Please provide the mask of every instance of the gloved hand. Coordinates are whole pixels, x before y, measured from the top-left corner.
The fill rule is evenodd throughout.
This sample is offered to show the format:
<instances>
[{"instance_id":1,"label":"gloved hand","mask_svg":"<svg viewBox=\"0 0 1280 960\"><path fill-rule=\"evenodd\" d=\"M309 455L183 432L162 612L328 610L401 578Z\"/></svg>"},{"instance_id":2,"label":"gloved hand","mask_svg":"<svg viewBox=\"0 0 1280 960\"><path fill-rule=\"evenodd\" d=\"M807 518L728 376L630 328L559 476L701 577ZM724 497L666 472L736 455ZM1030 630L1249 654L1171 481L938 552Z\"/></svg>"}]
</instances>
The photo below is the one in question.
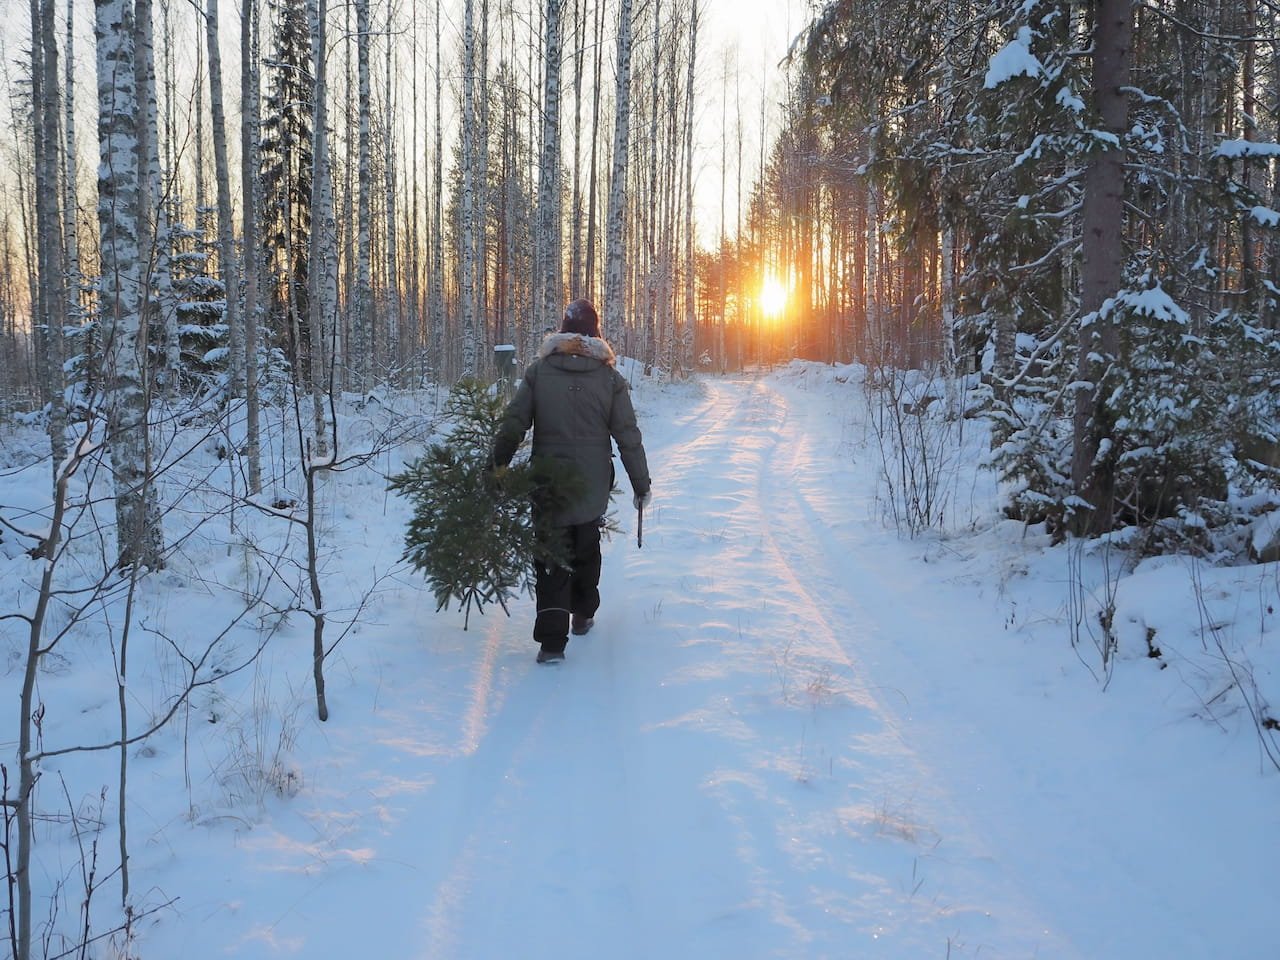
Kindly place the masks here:
<instances>
[{"instance_id":1,"label":"gloved hand","mask_svg":"<svg viewBox=\"0 0 1280 960\"><path fill-rule=\"evenodd\" d=\"M633 505L638 511L643 509L648 506L652 498L652 490L649 488L642 492L636 492L633 496Z\"/></svg>"}]
</instances>

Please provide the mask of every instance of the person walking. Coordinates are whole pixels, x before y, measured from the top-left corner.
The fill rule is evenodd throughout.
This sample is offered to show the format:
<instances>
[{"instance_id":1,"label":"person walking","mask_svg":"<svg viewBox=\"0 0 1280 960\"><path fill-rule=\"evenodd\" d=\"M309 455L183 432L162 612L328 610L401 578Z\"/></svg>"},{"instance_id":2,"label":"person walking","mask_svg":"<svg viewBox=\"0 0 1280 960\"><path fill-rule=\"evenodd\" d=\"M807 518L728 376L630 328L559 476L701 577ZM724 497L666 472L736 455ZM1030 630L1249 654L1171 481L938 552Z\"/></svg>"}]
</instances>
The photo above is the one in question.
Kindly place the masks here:
<instances>
[{"instance_id":1,"label":"person walking","mask_svg":"<svg viewBox=\"0 0 1280 960\"><path fill-rule=\"evenodd\" d=\"M571 560L569 568L537 562L535 572L536 617L532 637L539 644L538 663L563 661L570 633L584 636L592 627L600 603L599 584L602 562L600 548L601 527L614 481L613 442L632 486L635 509L642 510L651 500L651 478L627 383L616 369L614 351L601 335L598 313L590 300L578 299L568 303L559 329L546 337L505 412L493 444L492 459L496 468L506 468L529 429L533 429L532 456L566 459L576 465L583 481L583 493L552 518Z\"/></svg>"}]
</instances>

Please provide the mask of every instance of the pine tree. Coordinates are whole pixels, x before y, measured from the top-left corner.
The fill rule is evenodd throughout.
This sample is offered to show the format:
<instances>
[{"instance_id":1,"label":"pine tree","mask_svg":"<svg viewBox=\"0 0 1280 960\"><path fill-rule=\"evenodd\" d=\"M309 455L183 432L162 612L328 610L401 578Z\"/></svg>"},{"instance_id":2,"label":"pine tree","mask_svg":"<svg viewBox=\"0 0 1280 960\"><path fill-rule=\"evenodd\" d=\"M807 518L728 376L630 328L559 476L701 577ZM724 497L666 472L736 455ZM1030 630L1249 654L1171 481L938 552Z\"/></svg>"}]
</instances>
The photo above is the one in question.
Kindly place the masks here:
<instances>
[{"instance_id":1,"label":"pine tree","mask_svg":"<svg viewBox=\"0 0 1280 960\"><path fill-rule=\"evenodd\" d=\"M453 428L446 441L432 445L423 456L406 465L405 471L390 478L390 487L413 503L413 512L406 534L404 559L426 576L441 610L455 600L464 612L464 628L473 605L482 614L486 604L496 602L508 613L507 600L521 592L533 592L535 562L564 565L569 559L550 519L581 492L583 482L575 467L566 461L547 458L518 458L509 468L493 468L490 449L506 405L501 393L474 378L464 378L452 389L444 410Z\"/></svg>"}]
</instances>

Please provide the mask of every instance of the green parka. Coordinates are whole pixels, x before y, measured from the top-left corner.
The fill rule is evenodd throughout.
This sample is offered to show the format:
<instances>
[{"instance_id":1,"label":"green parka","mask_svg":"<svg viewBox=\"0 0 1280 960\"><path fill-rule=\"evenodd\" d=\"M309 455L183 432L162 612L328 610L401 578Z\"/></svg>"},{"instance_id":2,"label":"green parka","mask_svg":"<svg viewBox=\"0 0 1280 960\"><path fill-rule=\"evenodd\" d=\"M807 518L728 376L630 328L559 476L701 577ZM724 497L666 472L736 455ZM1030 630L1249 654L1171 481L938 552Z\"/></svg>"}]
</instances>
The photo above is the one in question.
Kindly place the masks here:
<instances>
[{"instance_id":1,"label":"green parka","mask_svg":"<svg viewBox=\"0 0 1280 960\"><path fill-rule=\"evenodd\" d=\"M615 354L604 339L569 333L549 334L539 350L539 358L530 365L504 415L494 444L493 459L497 465L507 466L527 431L533 427L532 456L565 458L576 464L586 484L583 497L558 515L553 522L560 527L589 522L605 515L614 478L612 440L616 445L635 495L649 491L650 481L646 457L626 381L615 368Z\"/></svg>"}]
</instances>

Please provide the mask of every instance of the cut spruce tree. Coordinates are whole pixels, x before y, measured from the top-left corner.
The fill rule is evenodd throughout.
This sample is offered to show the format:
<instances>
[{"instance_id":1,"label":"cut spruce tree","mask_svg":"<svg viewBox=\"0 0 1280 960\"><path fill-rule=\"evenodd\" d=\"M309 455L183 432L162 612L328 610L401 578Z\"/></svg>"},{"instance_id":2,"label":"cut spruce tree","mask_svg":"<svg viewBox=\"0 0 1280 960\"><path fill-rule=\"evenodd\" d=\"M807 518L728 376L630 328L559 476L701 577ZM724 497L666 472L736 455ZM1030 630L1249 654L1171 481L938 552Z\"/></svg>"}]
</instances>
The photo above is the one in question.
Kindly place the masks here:
<instances>
[{"instance_id":1,"label":"cut spruce tree","mask_svg":"<svg viewBox=\"0 0 1280 960\"><path fill-rule=\"evenodd\" d=\"M390 488L410 501L414 510L406 532L404 558L429 581L440 610L456 602L464 612L464 629L473 606L483 614L485 605L495 601L507 613L507 600L523 592L532 592L535 562L564 565L569 560L567 549L550 521L563 506L581 494L583 482L574 464L551 458L528 458L525 444L509 467L495 469L491 461L492 442L506 405L503 395L476 379L463 379L451 391L444 410L451 429L446 440L433 445L401 473L390 478Z\"/></svg>"}]
</instances>

